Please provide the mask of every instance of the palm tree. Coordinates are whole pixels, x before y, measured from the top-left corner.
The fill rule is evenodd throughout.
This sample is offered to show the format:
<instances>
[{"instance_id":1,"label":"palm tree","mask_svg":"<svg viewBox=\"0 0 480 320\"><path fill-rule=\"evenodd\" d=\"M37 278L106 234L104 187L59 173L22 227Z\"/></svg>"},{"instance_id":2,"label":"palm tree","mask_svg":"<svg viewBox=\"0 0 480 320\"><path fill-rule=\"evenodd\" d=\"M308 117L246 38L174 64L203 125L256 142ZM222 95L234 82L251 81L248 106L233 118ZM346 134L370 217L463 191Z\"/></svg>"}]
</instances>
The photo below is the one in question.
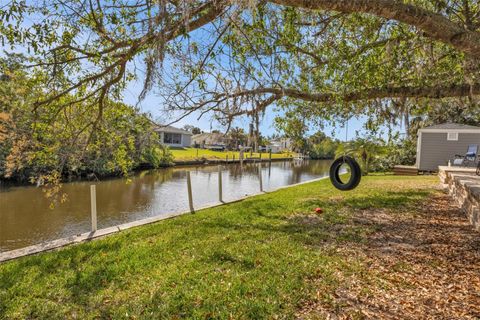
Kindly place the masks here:
<instances>
[{"instance_id":1,"label":"palm tree","mask_svg":"<svg viewBox=\"0 0 480 320\"><path fill-rule=\"evenodd\" d=\"M228 134L229 142L230 146L229 147L236 150L237 149L239 145L245 145L245 144L247 140L247 136L243 128L235 127L231 128Z\"/></svg>"},{"instance_id":2,"label":"palm tree","mask_svg":"<svg viewBox=\"0 0 480 320\"><path fill-rule=\"evenodd\" d=\"M345 155L348 155L360 160L363 175L368 175L372 161L385 153L386 151L383 140L376 138L368 137L366 138L358 138L355 140L340 144L336 151L336 155L337 157Z\"/></svg>"}]
</instances>

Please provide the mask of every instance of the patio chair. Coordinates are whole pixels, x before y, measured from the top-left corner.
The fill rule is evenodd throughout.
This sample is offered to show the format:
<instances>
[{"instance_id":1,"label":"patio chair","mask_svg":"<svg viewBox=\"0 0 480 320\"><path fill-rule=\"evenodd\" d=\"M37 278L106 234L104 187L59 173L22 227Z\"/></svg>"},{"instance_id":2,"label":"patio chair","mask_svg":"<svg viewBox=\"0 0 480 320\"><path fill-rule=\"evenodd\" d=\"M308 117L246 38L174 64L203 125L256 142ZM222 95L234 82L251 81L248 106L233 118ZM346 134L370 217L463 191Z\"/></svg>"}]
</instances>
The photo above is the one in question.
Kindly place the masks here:
<instances>
[{"instance_id":1,"label":"patio chair","mask_svg":"<svg viewBox=\"0 0 480 320\"><path fill-rule=\"evenodd\" d=\"M455 155L454 164L453 162L454 165L463 166L475 165L477 159L478 151L479 146L476 144L472 145L469 145L467 151L465 155Z\"/></svg>"}]
</instances>

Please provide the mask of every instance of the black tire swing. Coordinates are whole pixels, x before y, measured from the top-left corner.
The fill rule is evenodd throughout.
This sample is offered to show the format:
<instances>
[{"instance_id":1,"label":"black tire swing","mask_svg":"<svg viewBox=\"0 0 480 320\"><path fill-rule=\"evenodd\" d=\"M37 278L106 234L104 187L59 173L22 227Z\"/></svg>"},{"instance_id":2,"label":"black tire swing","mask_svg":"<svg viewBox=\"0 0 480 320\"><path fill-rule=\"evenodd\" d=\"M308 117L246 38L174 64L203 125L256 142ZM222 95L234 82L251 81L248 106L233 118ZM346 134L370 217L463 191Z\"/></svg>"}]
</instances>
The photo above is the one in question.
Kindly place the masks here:
<instances>
[{"instance_id":1,"label":"black tire swing","mask_svg":"<svg viewBox=\"0 0 480 320\"><path fill-rule=\"evenodd\" d=\"M360 183L362 174L360 166L354 158L346 155L344 155L334 160L330 168L329 173L330 180L334 187L342 191L347 191L355 189ZM346 164L348 166L350 173L350 177L347 182L343 182L340 176L341 174L342 166ZM346 136L345 143L348 139L348 121L347 119L346 128Z\"/></svg>"},{"instance_id":2,"label":"black tire swing","mask_svg":"<svg viewBox=\"0 0 480 320\"><path fill-rule=\"evenodd\" d=\"M332 164L329 172L330 180L334 187L338 189L343 191L347 191L355 189L359 184L361 180L362 175L360 166L355 159L349 156L344 155L336 159ZM349 181L343 182L340 176L342 167L344 164L348 165L350 172L350 176Z\"/></svg>"}]
</instances>

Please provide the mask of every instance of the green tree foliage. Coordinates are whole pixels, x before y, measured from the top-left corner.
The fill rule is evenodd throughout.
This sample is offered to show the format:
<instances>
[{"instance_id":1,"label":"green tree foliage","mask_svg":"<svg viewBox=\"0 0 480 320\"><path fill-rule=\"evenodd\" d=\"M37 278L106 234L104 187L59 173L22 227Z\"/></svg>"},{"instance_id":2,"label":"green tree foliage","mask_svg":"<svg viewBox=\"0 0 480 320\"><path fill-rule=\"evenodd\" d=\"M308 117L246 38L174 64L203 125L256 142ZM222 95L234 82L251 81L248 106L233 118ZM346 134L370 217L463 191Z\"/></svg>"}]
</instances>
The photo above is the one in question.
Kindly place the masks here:
<instances>
[{"instance_id":1,"label":"green tree foliage","mask_svg":"<svg viewBox=\"0 0 480 320\"><path fill-rule=\"evenodd\" d=\"M274 123L275 127L278 131L282 132L284 137L291 139L292 143L292 149L295 151L304 153L308 151L308 142L306 136L308 129L306 122L303 116L294 110L290 110L282 116L277 116Z\"/></svg>"},{"instance_id":2,"label":"green tree foliage","mask_svg":"<svg viewBox=\"0 0 480 320\"><path fill-rule=\"evenodd\" d=\"M54 79L59 69L65 70L66 87L50 88L46 102L74 92L84 86L91 89L76 96L79 104L87 94L100 105L111 94L119 95L129 80L136 78L144 81L144 94L155 87L167 102L166 107L189 114L194 111L215 112L222 121L231 122L234 117L252 112L252 106L260 111L274 103L280 107L301 104L306 114L328 120L347 115L365 114L383 119L392 115L387 106L393 99L434 99L466 97L472 98L480 92L479 74L480 44L480 7L477 0L351 1L299 1L289 0L253 1L194 0L181 2L116 0L112 2L80 0L37 2L15 0L0 8L0 38L6 46L22 45L31 50L36 63L45 66ZM165 59L173 70L168 77L161 77ZM143 60L145 73L136 73L138 60ZM36 18L33 25L26 22L33 14ZM90 114L96 116L102 112L101 107ZM472 100L470 108L478 108L478 104Z\"/></svg>"},{"instance_id":3,"label":"green tree foliage","mask_svg":"<svg viewBox=\"0 0 480 320\"><path fill-rule=\"evenodd\" d=\"M388 171L392 171L395 165L414 165L416 160L416 140L406 139L397 139L399 138L393 140L389 143L385 145L385 152L373 162L372 171L380 171L384 172Z\"/></svg>"},{"instance_id":4,"label":"green tree foliage","mask_svg":"<svg viewBox=\"0 0 480 320\"><path fill-rule=\"evenodd\" d=\"M309 146L304 134L312 121L329 121L334 125L353 115L365 115L370 119L366 127L374 132L383 124L394 124L404 120L412 130L414 117L417 125L452 119L459 122L478 123L480 83L480 6L477 0L347 1L303 1L283 0L258 2L244 1L200 0L176 2L163 2L116 0L112 2L79 0L38 2L13 0L0 8L0 39L5 47L20 45L31 51L31 64L44 67L44 72L33 78L44 84L39 93L30 95L36 103L36 123L21 122L13 112L15 126L46 135L16 140L15 150L40 140L35 161L44 163L45 167L63 167L76 161L65 156L72 149L83 149L92 152L101 148L109 149L110 158L98 165L101 170L123 172L135 162L125 157L132 149L133 140L126 137L99 142L111 132L123 128L107 128L105 117L116 117L110 109L130 79L145 80L141 98L154 87L165 101L166 111L179 111L184 114L215 112L215 119L230 125L235 117L262 112L271 104L284 111L286 120L278 123L293 140L297 151L306 151ZM70 138L71 142L47 147L60 150L58 159L50 156L51 150L42 154L47 141L54 135L63 138L62 134ZM163 61L171 68L169 77L162 77ZM136 73L138 60L143 60L144 77ZM59 124L48 131L43 123ZM28 158L28 154L17 153L16 159ZM27 23L32 14L37 18L33 24ZM85 129L72 119L82 119ZM112 148L113 142L123 147Z\"/></svg>"},{"instance_id":5,"label":"green tree foliage","mask_svg":"<svg viewBox=\"0 0 480 320\"><path fill-rule=\"evenodd\" d=\"M338 146L339 142L327 136L322 131L318 131L312 135L308 139L308 150L309 156L313 159L332 159L335 157L335 153Z\"/></svg>"},{"instance_id":6,"label":"green tree foliage","mask_svg":"<svg viewBox=\"0 0 480 320\"><path fill-rule=\"evenodd\" d=\"M338 147L338 142L333 140L329 137L324 137L326 138L317 143L311 144L309 150L309 156L313 159L332 159L335 157L336 151Z\"/></svg>"},{"instance_id":7,"label":"green tree foliage","mask_svg":"<svg viewBox=\"0 0 480 320\"><path fill-rule=\"evenodd\" d=\"M384 140L371 136L366 137L358 137L354 140L340 144L336 151L336 156L338 157L344 155L351 155L359 161L362 168L362 172L365 176L369 174L373 163L382 156L386 154L387 151Z\"/></svg>"},{"instance_id":8,"label":"green tree foliage","mask_svg":"<svg viewBox=\"0 0 480 320\"><path fill-rule=\"evenodd\" d=\"M1 123L3 133L0 156L4 160L0 162L1 177L19 180L28 180L41 184L53 183L65 176L71 177L92 174L99 176L117 174L127 175L134 168L142 164L146 164L156 167L168 164L172 159L168 151L160 145L158 136L153 130L153 125L146 115L141 114L134 108L123 103L107 99L104 104L101 117L91 117L92 108L99 108L98 104L93 104L87 99L81 104L69 104L78 98L68 94L49 104L35 104L38 100L45 96L47 90L45 74L39 71L28 73L21 68L21 57L17 56L0 60L0 72L2 76L0 87L0 110L6 120Z\"/></svg>"},{"instance_id":9,"label":"green tree foliage","mask_svg":"<svg viewBox=\"0 0 480 320\"><path fill-rule=\"evenodd\" d=\"M244 146L246 145L248 140L248 136L245 132L243 128L236 127L232 128L231 128L227 134L227 138L229 143L228 148L232 150L237 150L239 146Z\"/></svg>"},{"instance_id":10,"label":"green tree foliage","mask_svg":"<svg viewBox=\"0 0 480 320\"><path fill-rule=\"evenodd\" d=\"M190 132L195 135L195 134L199 134L202 133L202 130L199 128L195 126L191 125L186 125L182 128L185 130Z\"/></svg>"}]
</instances>

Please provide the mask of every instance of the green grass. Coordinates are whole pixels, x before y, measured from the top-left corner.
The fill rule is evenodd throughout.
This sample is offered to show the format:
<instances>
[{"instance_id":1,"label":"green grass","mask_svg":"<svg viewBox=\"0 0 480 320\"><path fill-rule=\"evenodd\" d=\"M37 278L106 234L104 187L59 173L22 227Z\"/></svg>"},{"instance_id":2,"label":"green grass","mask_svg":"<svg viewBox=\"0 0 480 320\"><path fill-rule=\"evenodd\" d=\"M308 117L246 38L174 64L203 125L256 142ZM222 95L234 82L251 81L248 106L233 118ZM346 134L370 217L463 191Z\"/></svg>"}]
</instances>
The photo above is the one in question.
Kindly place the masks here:
<instances>
[{"instance_id":1,"label":"green grass","mask_svg":"<svg viewBox=\"0 0 480 320\"><path fill-rule=\"evenodd\" d=\"M205 158L208 159L218 159L225 160L227 155L230 160L235 156L235 159L239 159L239 152L235 151L216 151L204 149L190 148L170 148L175 160L189 160ZM290 157L294 154L290 153L272 153L272 158L281 158ZM268 158L270 154L266 153L261 153L262 158ZM253 153L253 157L258 157L261 155L258 153ZM246 151L245 156L250 158L250 153Z\"/></svg>"},{"instance_id":2,"label":"green grass","mask_svg":"<svg viewBox=\"0 0 480 320\"><path fill-rule=\"evenodd\" d=\"M68 247L61 250L23 258L0 265L0 318L15 319L33 318L46 319L78 318L83 319L106 318L120 319L125 318L158 319L164 318L227 319L291 318L302 305L310 301L331 299L340 281L338 273L369 273L369 267L363 263L360 257L348 257L334 249L335 244L348 243L353 246L364 241L369 227L346 224L354 210L380 208L402 212L417 205L433 192L433 187L437 182L437 177L411 177L373 176L365 178L356 190L344 193L334 190L327 180L302 185L255 197L239 202L124 231L100 240ZM317 206L324 209L323 215L319 217L312 213Z\"/></svg>"}]
</instances>

